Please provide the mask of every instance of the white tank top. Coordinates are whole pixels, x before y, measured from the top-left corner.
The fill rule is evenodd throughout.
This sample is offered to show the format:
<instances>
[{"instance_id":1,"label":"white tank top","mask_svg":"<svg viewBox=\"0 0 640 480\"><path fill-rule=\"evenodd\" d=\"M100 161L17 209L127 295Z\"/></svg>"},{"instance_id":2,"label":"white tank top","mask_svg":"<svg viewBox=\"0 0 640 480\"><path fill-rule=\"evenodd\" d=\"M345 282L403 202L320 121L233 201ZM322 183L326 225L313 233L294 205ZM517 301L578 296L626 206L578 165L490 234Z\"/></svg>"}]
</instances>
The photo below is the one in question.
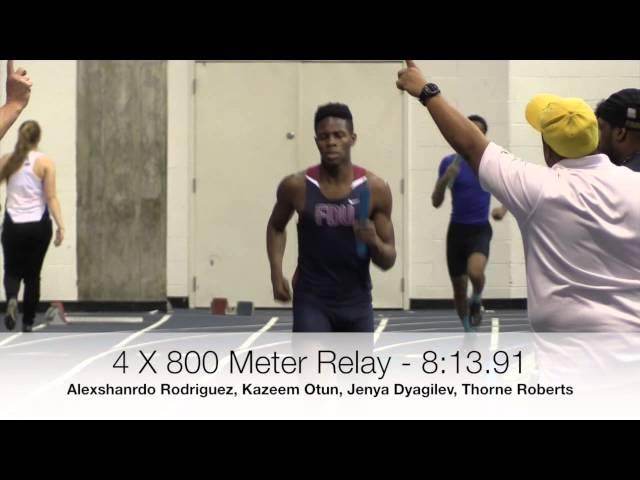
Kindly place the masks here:
<instances>
[{"instance_id":1,"label":"white tank top","mask_svg":"<svg viewBox=\"0 0 640 480\"><path fill-rule=\"evenodd\" d=\"M46 196L44 190L44 181L34 173L33 168L37 159L44 155L39 152L32 151L28 155L21 168L10 177L7 183L7 194L6 209L14 223L24 223L37 222L41 220L44 214L46 207Z\"/></svg>"}]
</instances>

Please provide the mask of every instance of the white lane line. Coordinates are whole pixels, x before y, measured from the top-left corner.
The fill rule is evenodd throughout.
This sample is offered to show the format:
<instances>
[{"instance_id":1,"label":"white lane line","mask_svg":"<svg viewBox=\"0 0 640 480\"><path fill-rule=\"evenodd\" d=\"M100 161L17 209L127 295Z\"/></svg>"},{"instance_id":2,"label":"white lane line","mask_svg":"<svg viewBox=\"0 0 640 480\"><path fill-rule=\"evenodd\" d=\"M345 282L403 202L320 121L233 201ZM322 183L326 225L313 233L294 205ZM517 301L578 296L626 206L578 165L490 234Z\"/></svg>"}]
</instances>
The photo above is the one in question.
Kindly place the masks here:
<instances>
[{"instance_id":1,"label":"white lane line","mask_svg":"<svg viewBox=\"0 0 640 480\"><path fill-rule=\"evenodd\" d=\"M143 317L100 317L96 316L86 317L78 317L66 316L66 323L73 324L89 324L93 323L120 324L139 323L143 323L144 321Z\"/></svg>"},{"instance_id":2,"label":"white lane line","mask_svg":"<svg viewBox=\"0 0 640 480\"><path fill-rule=\"evenodd\" d=\"M251 345L263 334L273 327L278 321L280 317L272 317L262 328L255 332L251 335L238 347L233 350L238 352L248 350ZM222 358L219 363L219 367L216 372L222 372L224 368L230 361L231 355L229 354ZM199 380L199 382L203 383L207 381L207 379L211 379L212 375L203 375Z\"/></svg>"},{"instance_id":3,"label":"white lane line","mask_svg":"<svg viewBox=\"0 0 640 480\"><path fill-rule=\"evenodd\" d=\"M444 321L425 321L402 323L395 323L391 320L388 326L388 329L399 327L422 326L447 325L452 324L461 325L460 320L456 320ZM526 318L513 318L511 319L506 319L505 325L514 325L521 321L528 322Z\"/></svg>"},{"instance_id":4,"label":"white lane line","mask_svg":"<svg viewBox=\"0 0 640 480\"><path fill-rule=\"evenodd\" d=\"M465 334L461 333L461 334L453 336L437 337L417 340L398 343L387 345L374 349L374 352L379 352L392 349L398 347L420 344L420 343L439 342L445 340L460 340L465 338ZM527 332L511 332L516 334L525 333L529 333ZM503 351L513 347L503 347ZM479 335L487 335L483 332L480 332Z\"/></svg>"},{"instance_id":5,"label":"white lane line","mask_svg":"<svg viewBox=\"0 0 640 480\"><path fill-rule=\"evenodd\" d=\"M432 332L440 332L438 331L447 332L454 327L433 327L429 328L411 329L394 331L391 333L409 333ZM502 324L502 330L509 328L516 328L527 327L531 325L528 321L524 323L518 323ZM477 332L478 333L489 333L489 331L484 329ZM530 330L522 330L521 333L530 333Z\"/></svg>"},{"instance_id":6,"label":"white lane line","mask_svg":"<svg viewBox=\"0 0 640 480\"><path fill-rule=\"evenodd\" d=\"M238 348L239 350L246 349L250 346L264 333L270 329L276 324L280 317L273 317L259 330L253 334Z\"/></svg>"},{"instance_id":7,"label":"white lane line","mask_svg":"<svg viewBox=\"0 0 640 480\"><path fill-rule=\"evenodd\" d=\"M113 347L113 349L121 348L138 337L143 335L148 332L157 328L168 321L172 315L170 314L166 314L157 322L141 330L134 333Z\"/></svg>"},{"instance_id":8,"label":"white lane line","mask_svg":"<svg viewBox=\"0 0 640 480\"><path fill-rule=\"evenodd\" d=\"M0 342L0 346L4 346L23 335L23 332L18 332L1 341ZM43 329L47 327L47 323L43 323L33 327L33 331L38 331Z\"/></svg>"},{"instance_id":9,"label":"white lane line","mask_svg":"<svg viewBox=\"0 0 640 480\"><path fill-rule=\"evenodd\" d=\"M451 340L460 339L464 338L464 333L459 335L433 338L423 339L393 344L387 345L374 349L374 352L379 352L392 349L398 347L423 343L434 342L445 340Z\"/></svg>"},{"instance_id":10,"label":"white lane line","mask_svg":"<svg viewBox=\"0 0 640 480\"><path fill-rule=\"evenodd\" d=\"M126 350L137 349L150 346L158 345L171 342L183 341L196 339L200 339L213 336L217 338L222 337L227 337L231 336L240 335L237 333L201 333L201 334L185 336L183 337L176 337L164 338L147 342L127 345Z\"/></svg>"},{"instance_id":11,"label":"white lane line","mask_svg":"<svg viewBox=\"0 0 640 480\"><path fill-rule=\"evenodd\" d=\"M490 347L490 351L497 351L498 347L500 328L500 319L495 317L491 319L491 330Z\"/></svg>"},{"instance_id":12,"label":"white lane line","mask_svg":"<svg viewBox=\"0 0 640 480\"><path fill-rule=\"evenodd\" d=\"M6 345L15 339L20 337L23 334L20 332L12 335L0 342L0 346Z\"/></svg>"},{"instance_id":13,"label":"white lane line","mask_svg":"<svg viewBox=\"0 0 640 480\"><path fill-rule=\"evenodd\" d=\"M248 333L245 329L251 328L251 329L264 326L264 324L230 324L232 325L212 326L182 327L178 328L172 328L169 330L162 330L162 333L169 333L181 331L204 331L227 330L231 330L235 333ZM283 327L292 326L292 322L284 322L278 321L277 326L278 328Z\"/></svg>"},{"instance_id":14,"label":"white lane line","mask_svg":"<svg viewBox=\"0 0 640 480\"><path fill-rule=\"evenodd\" d=\"M389 318L383 318L380 322L377 328L374 333L374 344L376 343L389 322Z\"/></svg>"},{"instance_id":15,"label":"white lane line","mask_svg":"<svg viewBox=\"0 0 640 480\"><path fill-rule=\"evenodd\" d=\"M443 315L420 315L408 316L404 315L390 316L388 317L393 321L409 321L413 320L420 321L433 321L437 320L450 321L458 321L456 314L452 312L451 314ZM513 319L526 319L527 317L526 311L521 313L501 313L499 318L506 319L510 318Z\"/></svg>"},{"instance_id":16,"label":"white lane line","mask_svg":"<svg viewBox=\"0 0 640 480\"><path fill-rule=\"evenodd\" d=\"M261 350L278 346L290 344L292 342L287 340L288 341L283 341L275 342L268 344L264 344L256 346L254 346L250 349L253 351ZM249 349L242 350L238 349L235 353L243 353Z\"/></svg>"},{"instance_id":17,"label":"white lane line","mask_svg":"<svg viewBox=\"0 0 640 480\"><path fill-rule=\"evenodd\" d=\"M78 364L57 378L46 384L35 392L36 396L45 392L55 386L60 384L82 370L95 361L121 349L126 345L143 334L148 332L167 322L172 317L169 314L164 316L161 320L129 336L111 348L103 352L88 358Z\"/></svg>"},{"instance_id":18,"label":"white lane line","mask_svg":"<svg viewBox=\"0 0 640 480\"><path fill-rule=\"evenodd\" d=\"M98 336L102 337L110 332L98 332L96 333L77 333L69 335L62 335L61 333L59 337L50 337L42 339L21 342L16 344L9 345L4 349L12 349L45 342L50 342L71 339L75 340L79 338L86 339L86 337ZM50 333L50 335L55 335L55 333Z\"/></svg>"}]
</instances>

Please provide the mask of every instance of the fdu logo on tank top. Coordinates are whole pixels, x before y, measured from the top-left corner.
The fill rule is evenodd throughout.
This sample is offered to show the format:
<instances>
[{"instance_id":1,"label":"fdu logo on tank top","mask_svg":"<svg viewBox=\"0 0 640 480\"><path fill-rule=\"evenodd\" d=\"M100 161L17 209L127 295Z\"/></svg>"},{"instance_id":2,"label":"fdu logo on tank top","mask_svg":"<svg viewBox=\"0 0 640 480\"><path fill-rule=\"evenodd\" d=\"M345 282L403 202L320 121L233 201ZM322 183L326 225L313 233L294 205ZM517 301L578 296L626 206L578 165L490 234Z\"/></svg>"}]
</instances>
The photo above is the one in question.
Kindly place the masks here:
<instances>
[{"instance_id":1,"label":"fdu logo on tank top","mask_svg":"<svg viewBox=\"0 0 640 480\"><path fill-rule=\"evenodd\" d=\"M359 201L358 199L354 200L350 199L348 204L319 203L315 205L315 210L314 214L316 225L321 226L325 225L330 227L349 226L353 226L356 216L355 206Z\"/></svg>"}]
</instances>

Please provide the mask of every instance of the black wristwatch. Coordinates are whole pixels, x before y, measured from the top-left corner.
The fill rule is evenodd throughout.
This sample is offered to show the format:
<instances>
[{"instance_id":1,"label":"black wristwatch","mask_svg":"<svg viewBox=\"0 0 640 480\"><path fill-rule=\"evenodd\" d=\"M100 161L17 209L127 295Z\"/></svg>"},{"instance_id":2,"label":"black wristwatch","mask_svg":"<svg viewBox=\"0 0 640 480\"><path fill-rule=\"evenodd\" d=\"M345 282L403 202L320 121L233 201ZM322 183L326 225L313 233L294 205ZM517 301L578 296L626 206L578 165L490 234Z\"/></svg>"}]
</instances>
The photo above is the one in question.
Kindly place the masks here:
<instances>
[{"instance_id":1,"label":"black wristwatch","mask_svg":"<svg viewBox=\"0 0 640 480\"><path fill-rule=\"evenodd\" d=\"M423 89L419 97L419 101L424 105L426 105L427 100L431 98L440 94L441 92L439 88L436 84L431 83L427 83Z\"/></svg>"}]
</instances>

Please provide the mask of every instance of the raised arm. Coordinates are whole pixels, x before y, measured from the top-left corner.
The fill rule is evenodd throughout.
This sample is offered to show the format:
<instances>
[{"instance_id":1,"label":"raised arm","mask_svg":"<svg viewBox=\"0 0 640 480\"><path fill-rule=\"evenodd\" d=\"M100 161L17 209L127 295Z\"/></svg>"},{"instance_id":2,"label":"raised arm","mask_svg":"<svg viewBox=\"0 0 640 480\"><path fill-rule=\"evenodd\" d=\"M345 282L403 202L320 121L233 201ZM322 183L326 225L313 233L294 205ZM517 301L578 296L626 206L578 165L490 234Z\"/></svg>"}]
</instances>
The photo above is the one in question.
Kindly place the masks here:
<instances>
[{"instance_id":1,"label":"raised arm","mask_svg":"<svg viewBox=\"0 0 640 480\"><path fill-rule=\"evenodd\" d=\"M426 100L426 107L445 139L457 153L461 155L469 164L473 171L477 174L482 157L489 143L487 139L475 125L451 105L440 93ZM399 89L406 91L414 97L419 98L428 82L421 71L412 60L407 60L407 67L399 72L396 84Z\"/></svg>"},{"instance_id":2,"label":"raised arm","mask_svg":"<svg viewBox=\"0 0 640 480\"><path fill-rule=\"evenodd\" d=\"M7 65L6 98L6 104L0 107L0 140L17 119L29 102L31 92L32 82L24 68L14 69L13 60L8 60Z\"/></svg>"}]
</instances>

